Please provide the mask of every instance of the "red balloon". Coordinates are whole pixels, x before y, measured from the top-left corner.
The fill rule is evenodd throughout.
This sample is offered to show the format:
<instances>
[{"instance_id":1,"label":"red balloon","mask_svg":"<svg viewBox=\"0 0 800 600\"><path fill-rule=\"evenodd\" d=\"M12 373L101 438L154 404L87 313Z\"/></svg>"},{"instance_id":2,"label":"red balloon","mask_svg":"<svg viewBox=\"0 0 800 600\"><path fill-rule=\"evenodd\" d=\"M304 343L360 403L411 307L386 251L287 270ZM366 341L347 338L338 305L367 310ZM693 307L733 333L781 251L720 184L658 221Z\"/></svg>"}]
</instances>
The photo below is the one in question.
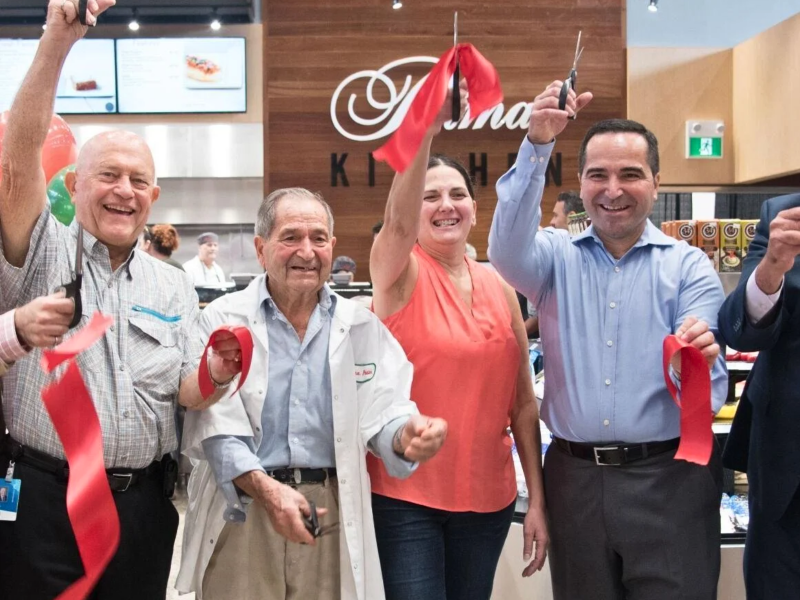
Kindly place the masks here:
<instances>
[{"instance_id":1,"label":"red balloon","mask_svg":"<svg viewBox=\"0 0 800 600\"><path fill-rule=\"evenodd\" d=\"M46 181L49 182L55 174L63 168L76 162L78 153L76 141L68 124L58 115L54 114L51 121L42 151L42 163ZM9 115L8 110L0 115L0 153L2 153L3 139Z\"/></svg>"}]
</instances>

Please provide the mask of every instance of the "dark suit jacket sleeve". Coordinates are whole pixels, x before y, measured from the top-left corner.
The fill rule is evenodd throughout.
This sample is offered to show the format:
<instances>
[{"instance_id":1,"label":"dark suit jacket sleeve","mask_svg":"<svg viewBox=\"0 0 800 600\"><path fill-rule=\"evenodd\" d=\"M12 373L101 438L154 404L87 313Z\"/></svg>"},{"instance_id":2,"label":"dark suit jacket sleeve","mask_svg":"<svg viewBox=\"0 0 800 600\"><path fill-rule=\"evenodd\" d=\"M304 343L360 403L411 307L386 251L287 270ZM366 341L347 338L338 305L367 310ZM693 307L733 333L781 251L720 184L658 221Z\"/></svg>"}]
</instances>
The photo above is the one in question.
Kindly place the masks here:
<instances>
[{"instance_id":1,"label":"dark suit jacket sleeve","mask_svg":"<svg viewBox=\"0 0 800 600\"><path fill-rule=\"evenodd\" d=\"M748 280L766 254L769 238L769 225L773 218L773 204L770 200L764 202L755 235L744 262L742 274L736 289L724 302L719 313L719 329L722 337L728 346L740 351L760 351L770 349L779 339L783 325L787 319L783 299L783 292L776 306L755 326L746 314L746 289Z\"/></svg>"}]
</instances>

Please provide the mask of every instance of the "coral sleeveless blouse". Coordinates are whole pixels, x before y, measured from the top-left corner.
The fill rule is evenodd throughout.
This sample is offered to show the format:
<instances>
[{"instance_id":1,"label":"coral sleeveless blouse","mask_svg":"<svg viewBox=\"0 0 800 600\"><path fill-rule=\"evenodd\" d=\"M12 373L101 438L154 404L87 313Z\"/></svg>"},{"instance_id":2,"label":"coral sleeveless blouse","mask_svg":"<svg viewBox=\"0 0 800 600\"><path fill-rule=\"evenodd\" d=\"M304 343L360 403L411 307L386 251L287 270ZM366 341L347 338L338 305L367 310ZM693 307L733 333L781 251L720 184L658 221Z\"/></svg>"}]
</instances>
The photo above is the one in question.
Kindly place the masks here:
<instances>
[{"instance_id":1,"label":"coral sleeveless blouse","mask_svg":"<svg viewBox=\"0 0 800 600\"><path fill-rule=\"evenodd\" d=\"M511 315L500 279L494 272L465 257L472 280L472 310L463 301L444 268L417 245L413 251L419 265L419 276L408 304L383 321L401 345L415 368L411 396L422 414L445 419L448 424L448 436L439 453L405 480L390 477L381 462L370 454L367 460L374 493L438 509L457 512L495 512L508 506L516 496L516 479L511 453L511 442L506 432L515 397L520 357L520 350L511 326Z\"/></svg>"}]
</instances>

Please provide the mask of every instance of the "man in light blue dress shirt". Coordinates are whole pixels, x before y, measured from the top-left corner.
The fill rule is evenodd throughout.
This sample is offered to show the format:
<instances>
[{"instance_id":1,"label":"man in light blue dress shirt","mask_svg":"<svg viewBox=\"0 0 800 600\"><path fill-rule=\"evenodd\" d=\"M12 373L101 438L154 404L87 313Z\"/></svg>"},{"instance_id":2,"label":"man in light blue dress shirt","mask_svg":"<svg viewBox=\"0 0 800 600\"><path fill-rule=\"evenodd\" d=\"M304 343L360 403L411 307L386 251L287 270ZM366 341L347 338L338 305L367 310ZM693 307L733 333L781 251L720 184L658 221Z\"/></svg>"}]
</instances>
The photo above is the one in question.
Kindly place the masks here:
<instances>
[{"instance_id":1,"label":"man in light blue dress shirt","mask_svg":"<svg viewBox=\"0 0 800 600\"><path fill-rule=\"evenodd\" d=\"M253 332L254 344L252 368L241 390L205 411L187 413L184 451L198 462L189 485L189 507L186 519L187 533L177 587L182 592L196 591L199 600L381 600L384 595L372 517L369 479L366 468L366 451L379 455L393 476L408 477L419 463L435 455L445 438L446 422L419 415L409 396L413 369L398 343L373 313L354 302L333 294L327 285L334 245L332 213L321 197L301 188L274 191L263 202L257 219L255 243L259 261L268 273L255 279L247 289L218 299L204 310L199 327L206 337L223 324L246 326ZM310 531L302 519L311 517L311 501L318 509L320 531Z\"/></svg>"},{"instance_id":2,"label":"man in light blue dress shirt","mask_svg":"<svg viewBox=\"0 0 800 600\"><path fill-rule=\"evenodd\" d=\"M530 127L513 168L497 182L498 203L490 234L489 258L505 279L534 302L539 312L547 373L542 417L555 437L546 454L544 476L551 535L550 567L555 600L715 600L719 569L721 466L716 448L708 467L673 459L680 434L680 411L671 398L662 375L662 342L667 335L675 333L702 352L712 373L712 410L719 410L727 395L727 375L716 339L717 312L725 297L719 280L702 251L665 236L647 218L657 197L659 179L657 139L640 124L623 120L603 121L590 127L582 144L579 159L580 194L593 226L571 239L567 232L550 228L538 232L545 173L555 138L567 125L568 119L591 100L591 93L570 96L565 110L557 110L561 82L553 82L534 102ZM680 362L672 361L670 375L680 388Z\"/></svg>"}]
</instances>

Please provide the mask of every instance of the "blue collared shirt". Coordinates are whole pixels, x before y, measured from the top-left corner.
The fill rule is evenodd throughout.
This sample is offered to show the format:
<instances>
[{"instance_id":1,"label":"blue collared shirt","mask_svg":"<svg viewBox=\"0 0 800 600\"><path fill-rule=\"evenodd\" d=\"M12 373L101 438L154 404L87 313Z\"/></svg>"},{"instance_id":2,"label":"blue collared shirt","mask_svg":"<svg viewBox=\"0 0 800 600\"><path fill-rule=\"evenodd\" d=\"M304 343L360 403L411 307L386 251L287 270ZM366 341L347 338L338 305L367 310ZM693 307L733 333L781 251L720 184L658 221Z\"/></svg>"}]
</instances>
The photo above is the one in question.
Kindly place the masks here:
<instances>
[{"instance_id":1,"label":"blue collared shirt","mask_svg":"<svg viewBox=\"0 0 800 600\"><path fill-rule=\"evenodd\" d=\"M219 436L203 440L203 448L218 484L222 486L230 507L238 510L238 500L232 480L252 470L267 471L279 468L322 468L335 466L332 393L330 368L328 356L331 323L337 299L326 284L319 294L319 301L311 316L302 342L294 328L273 301L265 284L259 291L259 304L264 314L270 351L268 383L262 415L262 441L257 449L252 437ZM401 418L390 421L369 445L384 461L394 474L406 474L417 466L396 456L392 450L392 439L396 431L408 419ZM229 510L225 518L239 521L245 515L237 510Z\"/></svg>"},{"instance_id":2,"label":"blue collared shirt","mask_svg":"<svg viewBox=\"0 0 800 600\"><path fill-rule=\"evenodd\" d=\"M572 239L566 231L548 228L538 232L546 170L553 144L534 146L525 138L514 166L497 183L498 203L490 232L489 257L496 269L513 287L532 300L538 309L546 372L542 418L555 436L578 442L646 442L666 440L680 436L680 411L670 396L663 377L662 348L664 337L675 332L689 315L706 321L717 338L717 313L724 299L721 283L704 252L666 236L648 221L641 237L619 261L607 251L592 227ZM718 412L727 397L727 376L723 349L712 371L712 409Z\"/></svg>"}]
</instances>

